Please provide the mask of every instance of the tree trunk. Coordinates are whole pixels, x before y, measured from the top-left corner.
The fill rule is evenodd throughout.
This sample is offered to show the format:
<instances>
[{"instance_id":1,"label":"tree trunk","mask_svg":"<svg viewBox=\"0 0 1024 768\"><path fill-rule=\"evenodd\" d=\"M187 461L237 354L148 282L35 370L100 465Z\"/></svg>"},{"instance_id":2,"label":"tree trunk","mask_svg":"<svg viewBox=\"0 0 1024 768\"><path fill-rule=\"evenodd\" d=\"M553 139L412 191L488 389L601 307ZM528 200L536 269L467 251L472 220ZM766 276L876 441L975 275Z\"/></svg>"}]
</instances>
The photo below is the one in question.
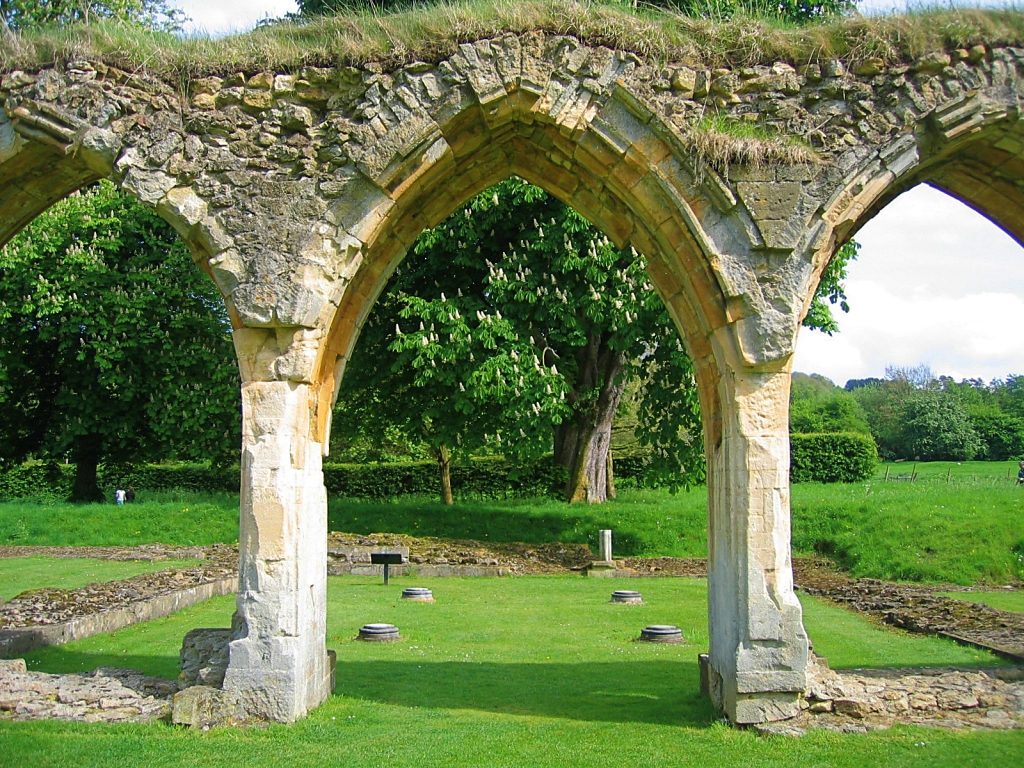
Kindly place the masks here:
<instances>
[{"instance_id":1,"label":"tree trunk","mask_svg":"<svg viewBox=\"0 0 1024 768\"><path fill-rule=\"evenodd\" d=\"M441 500L444 505L454 505L451 480L451 463L450 454L448 448L442 445L436 451L441 483Z\"/></svg>"},{"instance_id":2,"label":"tree trunk","mask_svg":"<svg viewBox=\"0 0 1024 768\"><path fill-rule=\"evenodd\" d=\"M609 449L607 457L607 494L609 498L617 498L613 469L613 458L610 449L610 441L609 444Z\"/></svg>"},{"instance_id":3,"label":"tree trunk","mask_svg":"<svg viewBox=\"0 0 1024 768\"><path fill-rule=\"evenodd\" d=\"M557 427L555 437L555 460L568 471L569 478L566 489L567 500L571 503L584 500L590 503L600 503L615 495L610 449L612 425L625 388L625 380L622 374L624 355L603 346L601 338L594 338L586 348L581 348L578 363L579 376L575 388L576 392L597 390L597 397L591 403L579 406L575 416Z\"/></svg>"},{"instance_id":4,"label":"tree trunk","mask_svg":"<svg viewBox=\"0 0 1024 768\"><path fill-rule=\"evenodd\" d=\"M73 448L73 456L76 467L75 479L70 498L71 502L100 502L104 500L103 491L98 487L97 474L98 465L102 452L102 436L90 434L76 437Z\"/></svg>"}]
</instances>

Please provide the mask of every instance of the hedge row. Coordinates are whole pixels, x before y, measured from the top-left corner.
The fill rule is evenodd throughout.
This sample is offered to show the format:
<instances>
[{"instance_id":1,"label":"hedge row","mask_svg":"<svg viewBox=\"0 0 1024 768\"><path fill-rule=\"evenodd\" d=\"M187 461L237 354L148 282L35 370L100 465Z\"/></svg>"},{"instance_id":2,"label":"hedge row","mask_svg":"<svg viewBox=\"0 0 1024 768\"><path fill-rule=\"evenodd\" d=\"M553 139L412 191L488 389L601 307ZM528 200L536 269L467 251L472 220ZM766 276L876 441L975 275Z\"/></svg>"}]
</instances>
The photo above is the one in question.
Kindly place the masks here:
<instances>
[{"instance_id":1,"label":"hedge row","mask_svg":"<svg viewBox=\"0 0 1024 768\"><path fill-rule=\"evenodd\" d=\"M154 491L177 490L205 493L237 493L239 489L238 467L217 469L201 465L176 464L172 465L141 465L131 466L115 465L98 468L98 484L111 496L115 488L132 486L136 489ZM70 494L75 472L75 466L32 462L0 472L0 499L7 499L46 496L66 497Z\"/></svg>"},{"instance_id":2,"label":"hedge row","mask_svg":"<svg viewBox=\"0 0 1024 768\"><path fill-rule=\"evenodd\" d=\"M494 498L544 495L557 492L565 483L565 470L546 457L525 468L517 468L500 458L479 458L469 463L452 465L452 484L454 493L463 497ZM439 495L440 481L436 463L428 461L370 465L324 464L325 484L329 494L354 498L380 499L408 495ZM115 488L131 486L140 491L183 490L202 493L237 493L239 488L238 468L213 469L202 465L176 465L101 466L97 477L100 485L111 498ZM0 473L0 500L44 496L67 497L71 491L75 469L72 465L29 463ZM616 480L622 488L635 485L643 470L643 457L626 457L615 461Z\"/></svg>"},{"instance_id":3,"label":"hedge row","mask_svg":"<svg viewBox=\"0 0 1024 768\"><path fill-rule=\"evenodd\" d=\"M871 477L875 470L878 460L876 444L871 436L850 432L831 433L791 434L791 481L796 482L820 482L825 483L862 481Z\"/></svg>"}]
</instances>

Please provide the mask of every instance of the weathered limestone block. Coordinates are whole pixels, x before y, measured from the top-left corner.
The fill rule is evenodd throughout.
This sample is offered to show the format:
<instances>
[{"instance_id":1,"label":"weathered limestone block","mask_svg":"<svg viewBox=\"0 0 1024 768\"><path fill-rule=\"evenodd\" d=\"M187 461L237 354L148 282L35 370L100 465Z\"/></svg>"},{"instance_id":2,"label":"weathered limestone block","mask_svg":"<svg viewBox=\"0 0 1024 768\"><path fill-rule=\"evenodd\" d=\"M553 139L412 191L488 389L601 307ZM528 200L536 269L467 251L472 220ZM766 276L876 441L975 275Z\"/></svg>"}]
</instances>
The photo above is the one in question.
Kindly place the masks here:
<instances>
[{"instance_id":1,"label":"weathered limestone block","mask_svg":"<svg viewBox=\"0 0 1024 768\"><path fill-rule=\"evenodd\" d=\"M179 687L184 688L196 685L221 688L228 663L228 645L233 631L229 628L193 629L185 635L180 655L181 672L178 679Z\"/></svg>"},{"instance_id":2,"label":"weathered limestone block","mask_svg":"<svg viewBox=\"0 0 1024 768\"><path fill-rule=\"evenodd\" d=\"M243 386L243 443L240 542L240 587L224 688L237 694L248 713L288 723L302 716L327 698L330 674L326 649L326 600L327 514L319 445L309 439L309 385L280 382L250 382Z\"/></svg>"},{"instance_id":3,"label":"weathered limestone block","mask_svg":"<svg viewBox=\"0 0 1024 768\"><path fill-rule=\"evenodd\" d=\"M238 694L204 685L195 685L174 694L172 710L172 722L177 725L184 725L204 730L221 725L236 725L245 721L248 717L246 710Z\"/></svg>"}]
</instances>

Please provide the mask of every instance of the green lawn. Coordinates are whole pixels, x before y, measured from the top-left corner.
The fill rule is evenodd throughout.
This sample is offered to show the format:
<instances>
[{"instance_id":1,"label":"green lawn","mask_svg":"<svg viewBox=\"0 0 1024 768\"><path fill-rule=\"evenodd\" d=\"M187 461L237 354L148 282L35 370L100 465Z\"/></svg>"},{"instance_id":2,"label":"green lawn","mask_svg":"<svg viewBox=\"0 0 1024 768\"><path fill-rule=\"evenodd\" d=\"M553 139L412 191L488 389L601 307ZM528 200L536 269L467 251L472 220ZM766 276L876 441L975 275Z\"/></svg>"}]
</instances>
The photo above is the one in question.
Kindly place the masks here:
<instances>
[{"instance_id":1,"label":"green lawn","mask_svg":"<svg viewBox=\"0 0 1024 768\"><path fill-rule=\"evenodd\" d=\"M196 564L195 560L168 560L155 562L139 561L109 561L87 558L63 559L40 556L13 558L0 558L0 597L8 600L26 590L47 587L74 589L95 582L104 582L125 579L141 574Z\"/></svg>"},{"instance_id":2,"label":"green lawn","mask_svg":"<svg viewBox=\"0 0 1024 768\"><path fill-rule=\"evenodd\" d=\"M184 492L144 492L139 502L118 506L112 503L74 504L67 502L24 501L0 503L0 544L60 546L126 546L155 543L180 546L202 545L237 542L238 538L238 496L229 494L199 494Z\"/></svg>"},{"instance_id":3,"label":"green lawn","mask_svg":"<svg viewBox=\"0 0 1024 768\"><path fill-rule=\"evenodd\" d=\"M332 698L307 719L291 727L190 732L164 725L114 726L49 723L0 723L0 764L42 766L352 766L558 766L590 764L700 766L951 766L1024 765L1024 733L957 733L911 728L848 736L817 731L800 740L765 738L723 726L699 694L696 655L707 647L706 583L692 578L643 580L644 606L611 605L607 601L616 584L573 576L493 579L396 579L387 589L375 579L347 577L329 579L328 644L338 651L338 684ZM111 663L165 675L176 674L179 639L194 626L227 626L234 600L217 598L167 618L35 653L27 658L33 670L74 671ZM888 631L837 608L802 596L815 648L835 667L993 663L993 657L942 640ZM632 641L648 623L676 623L691 640L687 646L653 646ZM381 645L354 642L359 625L374 620L397 624L404 641ZM430 586L438 601L433 605L399 601L402 587Z\"/></svg>"},{"instance_id":4,"label":"green lawn","mask_svg":"<svg viewBox=\"0 0 1024 768\"><path fill-rule=\"evenodd\" d=\"M999 610L1018 612L1024 612L1024 592L1018 591L999 591L997 592L956 592L940 593L948 597L973 603L983 603Z\"/></svg>"}]
</instances>

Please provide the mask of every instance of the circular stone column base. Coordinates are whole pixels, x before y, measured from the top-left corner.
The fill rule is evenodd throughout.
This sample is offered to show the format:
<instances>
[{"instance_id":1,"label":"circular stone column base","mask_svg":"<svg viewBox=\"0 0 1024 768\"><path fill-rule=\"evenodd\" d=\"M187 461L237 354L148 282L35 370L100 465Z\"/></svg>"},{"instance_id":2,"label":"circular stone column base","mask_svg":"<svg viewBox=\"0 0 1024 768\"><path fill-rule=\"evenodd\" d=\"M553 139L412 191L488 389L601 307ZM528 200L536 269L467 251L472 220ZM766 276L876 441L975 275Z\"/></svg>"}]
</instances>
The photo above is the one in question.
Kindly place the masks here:
<instances>
[{"instance_id":1,"label":"circular stone column base","mask_svg":"<svg viewBox=\"0 0 1024 768\"><path fill-rule=\"evenodd\" d=\"M375 623L365 625L360 628L357 639L361 641L374 642L389 642L396 641L401 639L398 628L392 624Z\"/></svg>"},{"instance_id":2,"label":"circular stone column base","mask_svg":"<svg viewBox=\"0 0 1024 768\"><path fill-rule=\"evenodd\" d=\"M680 644L686 642L679 628L671 625L649 625L642 630L639 641L647 642L671 644Z\"/></svg>"},{"instance_id":3,"label":"circular stone column base","mask_svg":"<svg viewBox=\"0 0 1024 768\"><path fill-rule=\"evenodd\" d=\"M612 593L611 600L612 603L632 604L642 604L643 602L641 593L637 591L627 590L618 590Z\"/></svg>"},{"instance_id":4,"label":"circular stone column base","mask_svg":"<svg viewBox=\"0 0 1024 768\"><path fill-rule=\"evenodd\" d=\"M435 602L431 590L427 588L411 587L403 590L401 597L404 600L419 602Z\"/></svg>"}]
</instances>

